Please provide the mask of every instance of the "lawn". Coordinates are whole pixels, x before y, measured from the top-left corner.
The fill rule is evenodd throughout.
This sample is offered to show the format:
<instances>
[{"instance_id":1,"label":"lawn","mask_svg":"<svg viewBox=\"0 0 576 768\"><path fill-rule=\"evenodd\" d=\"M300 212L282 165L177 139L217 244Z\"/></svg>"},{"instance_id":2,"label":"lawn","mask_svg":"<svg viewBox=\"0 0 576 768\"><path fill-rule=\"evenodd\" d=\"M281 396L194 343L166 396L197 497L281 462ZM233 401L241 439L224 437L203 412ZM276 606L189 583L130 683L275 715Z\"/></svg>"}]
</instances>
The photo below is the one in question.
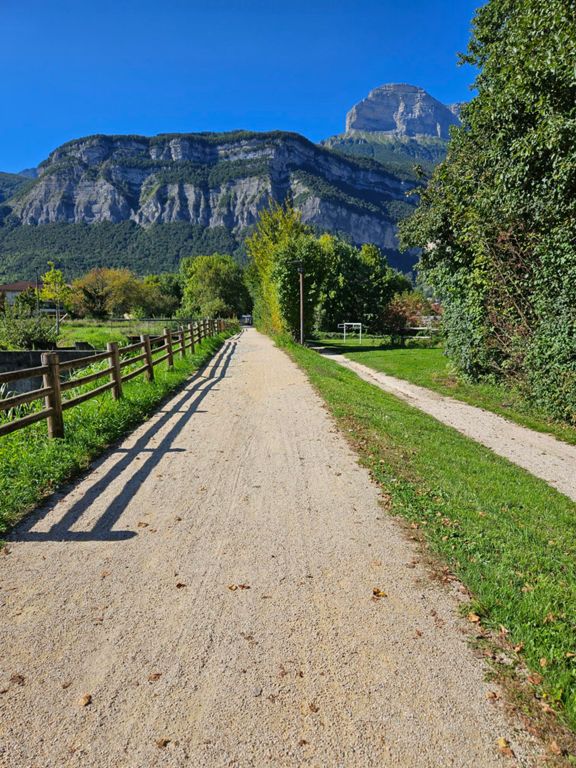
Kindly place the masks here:
<instances>
[{"instance_id":1,"label":"lawn","mask_svg":"<svg viewBox=\"0 0 576 768\"><path fill-rule=\"evenodd\" d=\"M59 347L71 347L77 342L87 342L97 349L105 349L108 342L128 343L128 337L142 334L159 335L163 333L164 327L169 327L173 330L178 329L178 322L173 320L114 320L110 321L104 320L97 320L84 319L80 320L65 320L62 324L58 343Z\"/></svg>"},{"instance_id":2,"label":"lawn","mask_svg":"<svg viewBox=\"0 0 576 768\"><path fill-rule=\"evenodd\" d=\"M566 442L576 445L576 428L567 424L551 420L543 414L534 411L533 407L522 398L521 394L503 386L495 384L467 382L455 374L450 362L440 347L425 348L417 346L402 348L379 345L377 341L370 340L360 345L357 340L345 343L339 339L322 339L317 343L341 352L351 359L381 372L389 374L493 412L519 424L538 431L549 433Z\"/></svg>"},{"instance_id":3,"label":"lawn","mask_svg":"<svg viewBox=\"0 0 576 768\"><path fill-rule=\"evenodd\" d=\"M196 346L195 354L182 359L175 355L173 370L162 363L155 367L155 381L148 384L143 375L123 384L123 399L114 401L109 391L65 412L65 439L48 439L46 422L42 421L0 438L0 542L4 533L42 500L64 483L88 467L91 461L109 446L147 418L167 395L178 387L217 351L230 333L224 333L204 340ZM102 381L87 384L83 389L95 388ZM80 389L70 391L69 396L79 394Z\"/></svg>"},{"instance_id":4,"label":"lawn","mask_svg":"<svg viewBox=\"0 0 576 768\"><path fill-rule=\"evenodd\" d=\"M392 514L401 516L423 535L430 548L470 590L474 600L466 610L480 617L484 626L507 637L516 652L510 651L514 660L523 660L533 672L534 691L542 701L551 702L570 726L576 729L576 505L550 486L469 439L309 349L290 344L287 350L309 377L343 431L384 491ZM428 376L435 369L431 361Z\"/></svg>"}]
</instances>

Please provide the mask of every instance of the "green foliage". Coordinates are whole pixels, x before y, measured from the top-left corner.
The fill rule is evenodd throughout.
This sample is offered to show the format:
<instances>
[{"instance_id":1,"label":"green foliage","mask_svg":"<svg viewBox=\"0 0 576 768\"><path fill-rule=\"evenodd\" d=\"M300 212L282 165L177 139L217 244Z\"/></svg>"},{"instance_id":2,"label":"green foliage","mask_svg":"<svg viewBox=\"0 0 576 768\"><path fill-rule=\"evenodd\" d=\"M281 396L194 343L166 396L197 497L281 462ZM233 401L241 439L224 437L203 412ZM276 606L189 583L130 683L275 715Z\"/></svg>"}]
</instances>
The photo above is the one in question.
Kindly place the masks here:
<instances>
[{"instance_id":1,"label":"green foliage","mask_svg":"<svg viewBox=\"0 0 576 768\"><path fill-rule=\"evenodd\" d=\"M31 181L29 178L16 174L0 172L0 203L10 198L20 189L29 188Z\"/></svg>"},{"instance_id":2,"label":"green foliage","mask_svg":"<svg viewBox=\"0 0 576 768\"><path fill-rule=\"evenodd\" d=\"M303 272L304 302L304 330L307 335L317 326L333 331L343 321L362 322L376 331L382 329L387 305L395 292L411 288L408 279L389 267L384 256L376 246L368 244L358 248L332 235L316 236L310 228L302 224L299 213L288 203L283 207L278 206L262 214L255 232L247 241L247 249L252 261L247 273L247 279L254 301L254 314L257 325L269 333L298 335L300 310L300 268Z\"/></svg>"},{"instance_id":3,"label":"green foliage","mask_svg":"<svg viewBox=\"0 0 576 768\"><path fill-rule=\"evenodd\" d=\"M55 323L44 315L36 315L25 308L21 309L6 307L5 311L0 316L0 348L14 350L49 349L55 345L57 337Z\"/></svg>"},{"instance_id":4,"label":"green foliage","mask_svg":"<svg viewBox=\"0 0 576 768\"><path fill-rule=\"evenodd\" d=\"M415 138L389 135L384 133L355 131L353 135L345 134L332 137L323 144L340 153L356 158L371 158L384 166L386 170L401 178L414 182L419 182L419 173L414 169L419 165L429 176L433 171L435 166L445 158L448 142L442 139L430 137L423 137Z\"/></svg>"},{"instance_id":5,"label":"green foliage","mask_svg":"<svg viewBox=\"0 0 576 768\"><path fill-rule=\"evenodd\" d=\"M476 13L469 53L464 60L480 68L477 83L478 95L463 111L464 127L454 130L446 161L438 167L414 216L402 225L402 244L422 247L421 266L425 279L446 303L445 325L448 351L461 370L471 377L505 378L517 382L542 407L555 416L576 422L576 211L576 78L576 36L573 3L563 0L491 0Z\"/></svg>"},{"instance_id":6,"label":"green foliage","mask_svg":"<svg viewBox=\"0 0 576 768\"><path fill-rule=\"evenodd\" d=\"M361 322L373 333L383 333L387 331L387 306L396 292L404 290L409 291L411 286L407 278L389 267L378 248L368 244L359 249L333 236L325 235L320 240L323 249L327 267L322 297L319 310L319 326L324 329L335 331L342 322Z\"/></svg>"},{"instance_id":7,"label":"green foliage","mask_svg":"<svg viewBox=\"0 0 576 768\"><path fill-rule=\"evenodd\" d=\"M6 282L22 279L34 279L35 275L44 271L47 259L56 261L69 279L78 277L91 269L101 267L127 268L139 275L163 272L177 272L182 258L206 253L219 252L231 253L241 262L244 253L240 238L224 227L208 228L183 222L156 224L144 229L130 220L116 224L106 222L95 224L48 224L37 226L0 226L0 281Z\"/></svg>"},{"instance_id":8,"label":"green foliage","mask_svg":"<svg viewBox=\"0 0 576 768\"><path fill-rule=\"evenodd\" d=\"M181 267L184 283L182 306L180 313L183 317L207 316L212 317L232 317L248 311L251 305L250 297L244 282L242 269L231 256L216 253L209 256L202 256L186 259L182 262Z\"/></svg>"}]
</instances>

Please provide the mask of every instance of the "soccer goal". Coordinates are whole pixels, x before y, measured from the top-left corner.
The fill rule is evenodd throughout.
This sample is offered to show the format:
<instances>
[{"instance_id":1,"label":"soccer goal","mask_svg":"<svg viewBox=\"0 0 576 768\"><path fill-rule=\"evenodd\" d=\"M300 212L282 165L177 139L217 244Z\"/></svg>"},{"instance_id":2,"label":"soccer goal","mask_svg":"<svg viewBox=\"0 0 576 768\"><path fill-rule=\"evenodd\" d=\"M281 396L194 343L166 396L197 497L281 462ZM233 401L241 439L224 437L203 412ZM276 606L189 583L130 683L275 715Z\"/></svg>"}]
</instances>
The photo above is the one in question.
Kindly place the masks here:
<instances>
[{"instance_id":1,"label":"soccer goal","mask_svg":"<svg viewBox=\"0 0 576 768\"><path fill-rule=\"evenodd\" d=\"M362 340L363 327L365 333L366 327L360 322L346 322L338 325L338 327L343 329L343 340L346 341L347 337L356 333L360 334L359 335L359 344Z\"/></svg>"}]
</instances>

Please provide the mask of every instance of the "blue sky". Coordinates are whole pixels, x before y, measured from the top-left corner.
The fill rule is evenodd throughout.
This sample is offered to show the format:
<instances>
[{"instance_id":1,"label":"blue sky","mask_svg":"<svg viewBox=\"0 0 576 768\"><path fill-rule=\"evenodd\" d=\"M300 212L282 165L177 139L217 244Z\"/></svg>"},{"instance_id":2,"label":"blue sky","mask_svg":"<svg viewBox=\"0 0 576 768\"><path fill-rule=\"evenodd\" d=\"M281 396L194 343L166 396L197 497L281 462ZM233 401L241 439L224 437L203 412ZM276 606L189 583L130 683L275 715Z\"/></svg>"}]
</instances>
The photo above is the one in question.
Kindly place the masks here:
<instances>
[{"instance_id":1,"label":"blue sky","mask_svg":"<svg viewBox=\"0 0 576 768\"><path fill-rule=\"evenodd\" d=\"M82 0L0 0L0 68L3 86L0 101L0 170L17 171L37 164L62 142L91 133L123 133L154 134L162 132L283 129L297 131L315 141L343 130L346 111L374 87L385 82L406 82L422 86L445 103L468 99L473 75L470 67L457 67L457 52L466 49L472 15L482 0L365 0L266 0L101 0L89 2Z\"/></svg>"}]
</instances>

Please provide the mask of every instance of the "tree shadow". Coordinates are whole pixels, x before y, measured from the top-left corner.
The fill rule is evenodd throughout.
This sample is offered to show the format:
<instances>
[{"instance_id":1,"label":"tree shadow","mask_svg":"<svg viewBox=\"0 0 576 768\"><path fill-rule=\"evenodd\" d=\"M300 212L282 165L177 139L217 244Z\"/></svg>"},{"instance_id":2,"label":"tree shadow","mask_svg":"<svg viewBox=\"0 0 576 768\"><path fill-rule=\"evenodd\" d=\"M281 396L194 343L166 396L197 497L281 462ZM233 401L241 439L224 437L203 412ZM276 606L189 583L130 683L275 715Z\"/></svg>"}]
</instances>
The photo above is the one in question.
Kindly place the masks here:
<instances>
[{"instance_id":1,"label":"tree shadow","mask_svg":"<svg viewBox=\"0 0 576 768\"><path fill-rule=\"evenodd\" d=\"M194 414L203 413L198 406L225 376L237 346L237 340L234 336L226 342L220 352L188 380L173 406L156 412L162 414L138 438L131 448L117 447L100 460L99 465L113 455L117 455L117 460L47 532L33 531L32 528L55 508L60 498L44 506L16 526L8 538L13 541L120 541L135 537L137 532L129 530L112 530L133 497L167 452L184 452L185 449L172 447L174 440L182 431ZM71 529L111 483L119 477L135 459L143 454L148 455L107 507L90 531L72 531ZM156 447L149 447L148 442L178 413L178 418Z\"/></svg>"}]
</instances>

